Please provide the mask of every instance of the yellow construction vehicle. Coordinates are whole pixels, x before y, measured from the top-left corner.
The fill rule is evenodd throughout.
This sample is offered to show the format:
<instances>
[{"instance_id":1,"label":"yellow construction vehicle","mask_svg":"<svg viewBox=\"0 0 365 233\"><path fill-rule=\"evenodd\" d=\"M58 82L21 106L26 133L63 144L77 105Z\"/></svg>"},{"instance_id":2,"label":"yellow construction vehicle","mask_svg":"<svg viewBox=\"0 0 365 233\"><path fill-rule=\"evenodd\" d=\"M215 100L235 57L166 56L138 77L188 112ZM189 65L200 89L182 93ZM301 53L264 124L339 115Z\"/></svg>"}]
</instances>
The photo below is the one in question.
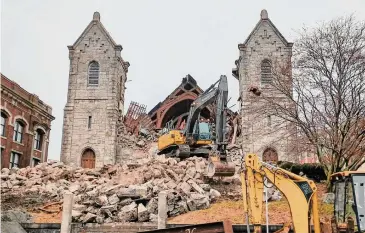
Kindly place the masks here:
<instances>
[{"instance_id":1,"label":"yellow construction vehicle","mask_svg":"<svg viewBox=\"0 0 365 233\"><path fill-rule=\"evenodd\" d=\"M365 171L345 171L343 172L334 173L331 177L331 181L335 188L334 215L331 220L332 232L354 232L354 222L357 221L357 232L365 232Z\"/></svg>"},{"instance_id":2,"label":"yellow construction vehicle","mask_svg":"<svg viewBox=\"0 0 365 233\"><path fill-rule=\"evenodd\" d=\"M321 233L321 227L323 232L329 233L329 229L331 233L346 232L354 232L354 218L348 217L347 212L351 209L346 206L352 202L352 213L355 217L357 222L357 232L365 232L365 220L364 216L365 206L365 172L346 172L336 173L332 175L332 181L335 187L335 203L334 214L330 228L320 223L317 196L317 188L314 182L305 178L292 173L259 160L258 156L254 154L249 154L245 156L241 174L242 184L242 191L244 203L244 211L249 224L254 224L254 233L260 233L261 229L263 201L264 177L281 191L288 201L290 208L292 219L293 228L295 233L308 233L312 232L311 225L313 223L314 233ZM285 224L286 232L289 230L289 224Z\"/></svg>"},{"instance_id":3,"label":"yellow construction vehicle","mask_svg":"<svg viewBox=\"0 0 365 233\"><path fill-rule=\"evenodd\" d=\"M207 174L209 176L233 176L235 171L235 166L227 160L226 147L228 143L225 130L226 124L226 114L228 94L228 88L227 77L222 75L218 81L212 85L193 102L191 106L184 130L171 130L159 137L158 142L158 154L164 154L168 156L175 157L182 159L192 156L202 156L200 157L210 158L210 163L208 167ZM214 102L216 107L215 130L215 138L213 140L211 126L206 122L199 122L200 113L205 107Z\"/></svg>"}]
</instances>

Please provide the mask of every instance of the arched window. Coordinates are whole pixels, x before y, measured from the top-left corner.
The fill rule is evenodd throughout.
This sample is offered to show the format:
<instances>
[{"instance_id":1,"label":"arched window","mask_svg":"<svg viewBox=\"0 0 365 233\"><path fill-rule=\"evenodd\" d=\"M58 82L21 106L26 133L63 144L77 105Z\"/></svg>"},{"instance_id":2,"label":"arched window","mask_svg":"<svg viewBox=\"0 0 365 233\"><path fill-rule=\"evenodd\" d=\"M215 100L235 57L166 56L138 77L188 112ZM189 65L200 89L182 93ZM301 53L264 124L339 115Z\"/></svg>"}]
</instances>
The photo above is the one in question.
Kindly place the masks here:
<instances>
[{"instance_id":1,"label":"arched window","mask_svg":"<svg viewBox=\"0 0 365 233\"><path fill-rule=\"evenodd\" d=\"M1 136L4 136L5 138L6 128L7 118L8 118L6 114L2 112L1 113L1 121L0 130Z\"/></svg>"},{"instance_id":2,"label":"arched window","mask_svg":"<svg viewBox=\"0 0 365 233\"><path fill-rule=\"evenodd\" d=\"M88 73L88 85L91 86L97 86L99 83L99 69L100 71L99 63L95 61L93 61L89 64Z\"/></svg>"},{"instance_id":3,"label":"arched window","mask_svg":"<svg viewBox=\"0 0 365 233\"><path fill-rule=\"evenodd\" d=\"M266 148L263 154L263 161L266 162L273 163L277 163L278 161L278 155L276 150L272 148Z\"/></svg>"},{"instance_id":4,"label":"arched window","mask_svg":"<svg viewBox=\"0 0 365 233\"><path fill-rule=\"evenodd\" d=\"M17 120L14 125L14 129L13 140L17 142L22 143L23 138L24 124L18 120Z\"/></svg>"},{"instance_id":5,"label":"arched window","mask_svg":"<svg viewBox=\"0 0 365 233\"><path fill-rule=\"evenodd\" d=\"M262 61L261 66L261 83L264 84L270 84L272 81L272 69L270 61L267 59L266 59Z\"/></svg>"},{"instance_id":6,"label":"arched window","mask_svg":"<svg viewBox=\"0 0 365 233\"><path fill-rule=\"evenodd\" d=\"M42 130L38 129L35 131L34 140L34 149L41 150L42 148L42 144L44 136L44 132Z\"/></svg>"}]
</instances>

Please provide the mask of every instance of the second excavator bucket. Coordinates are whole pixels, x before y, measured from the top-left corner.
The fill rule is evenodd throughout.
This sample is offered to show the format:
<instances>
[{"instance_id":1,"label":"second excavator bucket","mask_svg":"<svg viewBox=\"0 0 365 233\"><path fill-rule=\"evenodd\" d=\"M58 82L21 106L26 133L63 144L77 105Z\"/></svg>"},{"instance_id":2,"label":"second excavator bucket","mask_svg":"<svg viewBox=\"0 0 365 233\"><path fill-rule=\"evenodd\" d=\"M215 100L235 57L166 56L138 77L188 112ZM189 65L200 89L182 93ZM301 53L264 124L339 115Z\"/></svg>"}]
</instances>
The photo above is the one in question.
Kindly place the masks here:
<instances>
[{"instance_id":1,"label":"second excavator bucket","mask_svg":"<svg viewBox=\"0 0 365 233\"><path fill-rule=\"evenodd\" d=\"M232 163L225 160L224 161L219 158L219 156L210 156L206 172L206 176L211 177L215 176L216 177L220 176L222 177L233 176L235 173L235 165Z\"/></svg>"}]
</instances>

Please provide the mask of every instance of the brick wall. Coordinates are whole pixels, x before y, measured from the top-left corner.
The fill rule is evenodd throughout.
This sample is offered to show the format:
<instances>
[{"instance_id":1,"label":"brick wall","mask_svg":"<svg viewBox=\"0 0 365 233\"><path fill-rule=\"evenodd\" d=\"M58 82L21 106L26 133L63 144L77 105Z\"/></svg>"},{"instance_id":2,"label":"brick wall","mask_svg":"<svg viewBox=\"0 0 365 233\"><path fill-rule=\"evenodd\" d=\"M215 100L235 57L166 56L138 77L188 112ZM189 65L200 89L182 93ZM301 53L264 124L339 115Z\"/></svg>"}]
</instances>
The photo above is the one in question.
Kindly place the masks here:
<instances>
[{"instance_id":1,"label":"brick wall","mask_svg":"<svg viewBox=\"0 0 365 233\"><path fill-rule=\"evenodd\" d=\"M55 119L52 115L52 108L39 99L36 95L30 93L25 90L16 83L1 74L1 113L5 120L5 135L1 136L1 146L2 152L1 164L2 168L9 167L10 160L12 151L13 152L20 154L18 167L32 166L32 160L36 160L40 162L47 161L49 140L51 125L51 121ZM15 123L19 120L23 125L22 141L18 142L13 140ZM38 150L34 148L34 138L36 130L42 134L41 142L41 146Z\"/></svg>"}]
</instances>

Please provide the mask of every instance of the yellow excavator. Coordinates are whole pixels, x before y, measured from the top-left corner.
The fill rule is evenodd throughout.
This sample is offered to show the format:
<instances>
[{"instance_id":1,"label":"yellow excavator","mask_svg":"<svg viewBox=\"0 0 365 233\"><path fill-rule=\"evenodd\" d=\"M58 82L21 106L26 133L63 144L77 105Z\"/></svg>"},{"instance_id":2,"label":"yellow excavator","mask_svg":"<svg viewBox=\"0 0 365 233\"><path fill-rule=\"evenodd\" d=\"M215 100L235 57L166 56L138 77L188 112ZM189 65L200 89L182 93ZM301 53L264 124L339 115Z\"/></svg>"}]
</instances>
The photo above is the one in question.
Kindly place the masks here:
<instances>
[{"instance_id":1,"label":"yellow excavator","mask_svg":"<svg viewBox=\"0 0 365 233\"><path fill-rule=\"evenodd\" d=\"M242 192L244 203L244 211L246 214L247 224L254 224L254 233L260 233L261 229L263 201L263 194L265 182L264 177L280 191L281 191L288 201L292 218L292 222L285 225L281 232L288 232L291 224L292 223L295 233L311 233L314 229L314 233L350 233L354 232L365 233L365 172L358 171L334 173L331 177L335 190L334 214L331 220L331 224L320 223L317 193L317 188L314 182L310 180L264 162L260 161L256 154L249 154L245 156L241 174L242 186ZM357 230L355 230L355 217L357 224ZM313 224L313 229L310 228Z\"/></svg>"},{"instance_id":2,"label":"yellow excavator","mask_svg":"<svg viewBox=\"0 0 365 233\"><path fill-rule=\"evenodd\" d=\"M164 154L171 157L176 157L182 159L193 156L197 156L209 158L209 163L207 171L207 176L233 176L235 171L235 166L230 162L227 159L226 147L228 143L225 130L226 122L226 113L228 98L228 86L227 77L222 75L219 80L212 85L194 101L191 106L184 130L170 130L158 138L158 154ZM215 125L215 139L213 138L211 125L206 122L199 122L200 112L211 103L215 103L216 108Z\"/></svg>"}]
</instances>

